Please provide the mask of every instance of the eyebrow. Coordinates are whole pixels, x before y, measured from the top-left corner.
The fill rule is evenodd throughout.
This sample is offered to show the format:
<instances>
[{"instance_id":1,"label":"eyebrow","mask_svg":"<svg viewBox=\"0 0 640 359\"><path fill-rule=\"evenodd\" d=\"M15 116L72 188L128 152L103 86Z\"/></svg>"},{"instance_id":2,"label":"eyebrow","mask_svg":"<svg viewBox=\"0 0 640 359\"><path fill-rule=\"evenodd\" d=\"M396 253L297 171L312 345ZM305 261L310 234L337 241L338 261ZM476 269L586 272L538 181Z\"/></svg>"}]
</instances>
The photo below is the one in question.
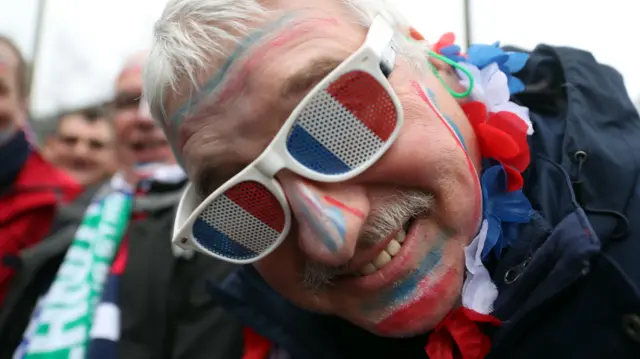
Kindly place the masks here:
<instances>
[{"instance_id":1,"label":"eyebrow","mask_svg":"<svg viewBox=\"0 0 640 359\"><path fill-rule=\"evenodd\" d=\"M208 162L207 165L198 170L195 176L194 186L197 195L202 199L203 199L210 194L217 188L216 183L216 178L218 173L218 169L215 163Z\"/></svg>"},{"instance_id":2,"label":"eyebrow","mask_svg":"<svg viewBox=\"0 0 640 359\"><path fill-rule=\"evenodd\" d=\"M319 58L314 58L303 68L287 78L282 85L279 92L282 99L296 98L307 93L314 86L328 75L340 65L345 60L332 57L321 57Z\"/></svg>"}]
</instances>

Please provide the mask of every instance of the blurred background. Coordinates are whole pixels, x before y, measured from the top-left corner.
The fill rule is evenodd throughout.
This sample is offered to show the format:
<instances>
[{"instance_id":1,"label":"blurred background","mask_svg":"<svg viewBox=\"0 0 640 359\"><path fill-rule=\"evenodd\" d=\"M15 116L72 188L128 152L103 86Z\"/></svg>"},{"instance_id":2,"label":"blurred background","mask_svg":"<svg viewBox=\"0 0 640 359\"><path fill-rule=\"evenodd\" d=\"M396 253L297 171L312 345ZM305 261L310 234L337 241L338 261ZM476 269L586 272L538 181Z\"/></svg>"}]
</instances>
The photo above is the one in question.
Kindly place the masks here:
<instances>
[{"instance_id":1,"label":"blurred background","mask_svg":"<svg viewBox=\"0 0 640 359\"><path fill-rule=\"evenodd\" d=\"M77 108L105 101L112 97L114 80L126 57L148 46L154 21L161 14L165 0L0 0L0 32L15 40L32 67L30 107L38 132L42 131L56 114L70 108ZM634 59L640 52L636 46L623 40L627 35L640 32L640 26L633 3L627 0L594 1L590 3L578 0L396 0L400 8L428 40L436 41L442 33L450 31L455 33L461 46L468 41L490 43L497 41L530 49L539 43L578 47L591 51L599 61L611 65L624 75L630 97L638 103L640 99L640 69Z\"/></svg>"}]
</instances>

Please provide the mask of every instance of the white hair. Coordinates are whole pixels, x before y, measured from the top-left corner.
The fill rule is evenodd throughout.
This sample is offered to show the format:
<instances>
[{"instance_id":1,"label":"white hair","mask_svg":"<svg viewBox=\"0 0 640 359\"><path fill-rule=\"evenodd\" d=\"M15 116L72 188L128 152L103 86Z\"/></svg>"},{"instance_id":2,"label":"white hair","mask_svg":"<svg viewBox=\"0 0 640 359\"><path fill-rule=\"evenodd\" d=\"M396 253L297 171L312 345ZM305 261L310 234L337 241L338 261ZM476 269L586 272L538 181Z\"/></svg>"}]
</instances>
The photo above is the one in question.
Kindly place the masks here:
<instances>
[{"instance_id":1,"label":"white hair","mask_svg":"<svg viewBox=\"0 0 640 359\"><path fill-rule=\"evenodd\" d=\"M164 124L168 122L163 105L163 95L168 91L178 92L178 81L188 78L192 89L198 90L198 75L215 61L228 56L233 49L228 44L237 44L245 38L251 30L251 22L265 18L269 11L263 7L258 0L169 0L161 17L155 24L153 44L143 72L144 86L144 97L148 100L153 118ZM420 70L424 70L426 66L423 44L408 41L405 36L409 34L410 25L389 0L333 0L343 2L344 7L352 12L356 21L368 29L377 14L383 14L398 31L394 40L398 53L408 59Z\"/></svg>"}]
</instances>

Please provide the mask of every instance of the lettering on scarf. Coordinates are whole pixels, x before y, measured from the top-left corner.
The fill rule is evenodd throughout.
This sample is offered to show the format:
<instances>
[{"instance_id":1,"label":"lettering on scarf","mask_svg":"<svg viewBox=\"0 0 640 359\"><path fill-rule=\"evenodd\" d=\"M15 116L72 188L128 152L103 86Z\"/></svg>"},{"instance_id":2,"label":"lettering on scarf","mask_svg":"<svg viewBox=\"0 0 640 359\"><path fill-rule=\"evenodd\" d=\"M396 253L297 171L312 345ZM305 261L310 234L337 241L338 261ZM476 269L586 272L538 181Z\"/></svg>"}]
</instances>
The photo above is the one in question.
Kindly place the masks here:
<instances>
[{"instance_id":1,"label":"lettering on scarf","mask_svg":"<svg viewBox=\"0 0 640 359\"><path fill-rule=\"evenodd\" d=\"M132 198L130 194L119 191L112 191L100 202L95 202L89 207L53 283L51 288L43 300L37 314L30 325L30 333L26 333L23 343L24 359L47 358L84 358L95 308L100 297L109 269L125 230L130 214Z\"/></svg>"}]
</instances>

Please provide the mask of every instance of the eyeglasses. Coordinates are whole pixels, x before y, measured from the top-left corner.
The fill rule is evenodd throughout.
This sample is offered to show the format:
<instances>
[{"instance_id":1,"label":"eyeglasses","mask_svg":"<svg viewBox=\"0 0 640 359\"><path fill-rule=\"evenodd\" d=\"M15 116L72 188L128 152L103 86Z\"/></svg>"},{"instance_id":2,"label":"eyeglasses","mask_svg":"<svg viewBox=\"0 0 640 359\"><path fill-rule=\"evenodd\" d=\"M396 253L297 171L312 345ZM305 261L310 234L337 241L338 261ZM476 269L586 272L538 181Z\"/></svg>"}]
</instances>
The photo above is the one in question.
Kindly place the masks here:
<instances>
[{"instance_id":1,"label":"eyeglasses","mask_svg":"<svg viewBox=\"0 0 640 359\"><path fill-rule=\"evenodd\" d=\"M296 107L271 143L257 159L200 203L192 185L188 186L180 202L174 225L173 243L185 249L192 249L225 261L240 264L255 262L272 252L287 236L291 226L292 215L283 190L275 175L284 168L312 181L333 183L348 180L357 176L374 164L387 150L397 137L403 121L402 107L387 78L394 66L396 54L392 44L394 30L380 15L374 20L362 47L341 64L319 83Z\"/></svg>"}]
</instances>

